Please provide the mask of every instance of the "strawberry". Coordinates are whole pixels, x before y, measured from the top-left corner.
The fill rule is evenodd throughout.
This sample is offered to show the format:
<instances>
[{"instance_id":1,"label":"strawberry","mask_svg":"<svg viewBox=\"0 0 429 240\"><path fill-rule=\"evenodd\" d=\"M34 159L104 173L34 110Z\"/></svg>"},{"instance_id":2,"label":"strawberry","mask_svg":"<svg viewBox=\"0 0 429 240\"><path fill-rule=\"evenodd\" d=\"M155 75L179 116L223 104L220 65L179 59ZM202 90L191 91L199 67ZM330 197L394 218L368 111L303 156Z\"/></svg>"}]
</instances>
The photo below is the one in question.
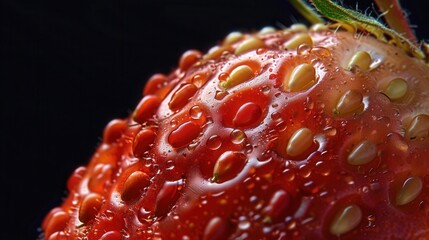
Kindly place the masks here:
<instances>
[{"instance_id":1,"label":"strawberry","mask_svg":"<svg viewBox=\"0 0 429 240\"><path fill-rule=\"evenodd\" d=\"M69 194L62 205L48 213L42 225L45 239L337 239L429 239L429 188L429 162L429 67L419 52L406 42L398 42L396 36L386 32L397 46L382 41L373 30L334 25L316 24L308 28L298 23L285 29L265 28L256 33L231 33L220 43L205 54L195 50L185 52L178 63L179 67L168 75L156 74L149 79L143 91L144 96L129 118L112 120L104 129L103 140L87 167L76 168L67 183Z\"/></svg>"}]
</instances>

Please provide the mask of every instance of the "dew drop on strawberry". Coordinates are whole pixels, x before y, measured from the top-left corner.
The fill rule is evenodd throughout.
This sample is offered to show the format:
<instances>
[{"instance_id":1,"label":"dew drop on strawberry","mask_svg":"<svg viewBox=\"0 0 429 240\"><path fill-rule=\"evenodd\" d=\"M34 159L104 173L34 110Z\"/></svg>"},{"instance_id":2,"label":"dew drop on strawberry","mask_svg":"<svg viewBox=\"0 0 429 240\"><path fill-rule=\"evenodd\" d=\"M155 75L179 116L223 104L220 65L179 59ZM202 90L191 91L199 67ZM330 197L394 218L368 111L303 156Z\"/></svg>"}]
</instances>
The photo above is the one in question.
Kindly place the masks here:
<instances>
[{"instance_id":1,"label":"dew drop on strawberry","mask_svg":"<svg viewBox=\"0 0 429 240\"><path fill-rule=\"evenodd\" d=\"M220 148L222 145L222 141L220 137L216 135L214 135L212 136L208 139L206 144L208 148L212 150L216 150Z\"/></svg>"},{"instance_id":2,"label":"dew drop on strawberry","mask_svg":"<svg viewBox=\"0 0 429 240\"><path fill-rule=\"evenodd\" d=\"M201 108L197 105L194 106L190 108L192 109L189 110L189 114L191 118L197 120L201 118L203 114L203 112Z\"/></svg>"},{"instance_id":3,"label":"dew drop on strawberry","mask_svg":"<svg viewBox=\"0 0 429 240\"><path fill-rule=\"evenodd\" d=\"M180 148L186 146L199 136L201 130L200 126L193 122L194 121L189 121L180 125L175 129L172 131L168 137L168 142L175 148Z\"/></svg>"},{"instance_id":4,"label":"dew drop on strawberry","mask_svg":"<svg viewBox=\"0 0 429 240\"><path fill-rule=\"evenodd\" d=\"M236 144L240 144L243 143L246 137L245 133L241 130L237 129L234 129L230 134L230 138L232 143Z\"/></svg>"},{"instance_id":5,"label":"dew drop on strawberry","mask_svg":"<svg viewBox=\"0 0 429 240\"><path fill-rule=\"evenodd\" d=\"M208 75L210 74L200 73L198 73L194 75L191 80L192 84L196 86L198 88L199 88L203 87L204 83L205 85L208 79Z\"/></svg>"}]
</instances>

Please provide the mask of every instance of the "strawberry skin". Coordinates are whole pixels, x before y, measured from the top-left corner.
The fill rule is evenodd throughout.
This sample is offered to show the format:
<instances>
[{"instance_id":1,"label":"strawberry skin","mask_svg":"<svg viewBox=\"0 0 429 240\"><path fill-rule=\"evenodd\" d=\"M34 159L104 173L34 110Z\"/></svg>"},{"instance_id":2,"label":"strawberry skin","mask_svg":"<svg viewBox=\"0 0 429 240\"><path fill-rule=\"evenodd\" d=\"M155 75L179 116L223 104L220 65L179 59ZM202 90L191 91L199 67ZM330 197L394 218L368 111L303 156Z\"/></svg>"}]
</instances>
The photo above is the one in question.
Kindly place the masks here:
<instances>
[{"instance_id":1,"label":"strawberry skin","mask_svg":"<svg viewBox=\"0 0 429 240\"><path fill-rule=\"evenodd\" d=\"M290 28L279 31L267 27L254 34L232 33L205 55L193 49L184 53L175 71L168 75L156 74L148 82L143 91L144 95L130 118L112 120L104 130L103 141L87 166L78 168L70 177L67 186L69 194L63 204L49 212L42 225L45 239L322 239L429 239L429 189L429 162L429 69L425 62L409 56L400 48L381 42L370 36L363 36L341 30L333 31L322 25L315 25L308 29L301 25L294 25Z\"/></svg>"}]
</instances>

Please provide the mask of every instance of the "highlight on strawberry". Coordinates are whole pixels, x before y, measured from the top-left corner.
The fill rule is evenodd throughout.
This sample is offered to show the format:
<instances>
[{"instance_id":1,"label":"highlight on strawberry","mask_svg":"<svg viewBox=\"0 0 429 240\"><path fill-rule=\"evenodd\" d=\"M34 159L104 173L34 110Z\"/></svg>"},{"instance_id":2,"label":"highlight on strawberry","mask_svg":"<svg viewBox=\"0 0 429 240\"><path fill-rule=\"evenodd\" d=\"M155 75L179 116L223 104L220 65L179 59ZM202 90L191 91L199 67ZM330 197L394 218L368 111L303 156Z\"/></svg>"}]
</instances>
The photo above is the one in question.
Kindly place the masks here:
<instances>
[{"instance_id":1,"label":"highlight on strawberry","mask_svg":"<svg viewBox=\"0 0 429 240\"><path fill-rule=\"evenodd\" d=\"M68 196L61 205L51 210L43 220L41 237L48 240L61 239L117 240L124 239L395 239L429 239L429 70L426 43L418 43L403 14L397 0L375 0L389 27L363 14L343 7L329 0L311 0L311 5L301 0L290 0L312 25L295 24L282 30L268 27L252 33L232 32L206 53L195 50L186 51L179 60L177 69L167 75L154 74L143 89L143 97L129 118L112 120L104 129L103 140L88 165L77 168L71 175L67 183Z\"/></svg>"}]
</instances>

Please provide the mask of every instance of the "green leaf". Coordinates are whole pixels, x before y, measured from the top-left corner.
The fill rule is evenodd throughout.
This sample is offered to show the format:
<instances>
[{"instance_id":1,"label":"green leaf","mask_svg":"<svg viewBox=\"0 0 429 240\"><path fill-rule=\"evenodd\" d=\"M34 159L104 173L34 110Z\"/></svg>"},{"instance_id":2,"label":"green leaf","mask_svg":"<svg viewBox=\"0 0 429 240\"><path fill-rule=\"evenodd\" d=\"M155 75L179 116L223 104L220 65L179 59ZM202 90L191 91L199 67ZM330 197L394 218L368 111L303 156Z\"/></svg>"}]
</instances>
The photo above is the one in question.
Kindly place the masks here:
<instances>
[{"instance_id":1,"label":"green leaf","mask_svg":"<svg viewBox=\"0 0 429 240\"><path fill-rule=\"evenodd\" d=\"M310 0L315 7L323 16L336 22L350 26L357 30L367 31L375 36L380 40L387 42L392 42L401 47L409 54L420 59L425 59L425 53L416 46L409 40L400 34L391 29L386 27L375 19L353 10L347 9L337 4L330 0Z\"/></svg>"}]
</instances>

